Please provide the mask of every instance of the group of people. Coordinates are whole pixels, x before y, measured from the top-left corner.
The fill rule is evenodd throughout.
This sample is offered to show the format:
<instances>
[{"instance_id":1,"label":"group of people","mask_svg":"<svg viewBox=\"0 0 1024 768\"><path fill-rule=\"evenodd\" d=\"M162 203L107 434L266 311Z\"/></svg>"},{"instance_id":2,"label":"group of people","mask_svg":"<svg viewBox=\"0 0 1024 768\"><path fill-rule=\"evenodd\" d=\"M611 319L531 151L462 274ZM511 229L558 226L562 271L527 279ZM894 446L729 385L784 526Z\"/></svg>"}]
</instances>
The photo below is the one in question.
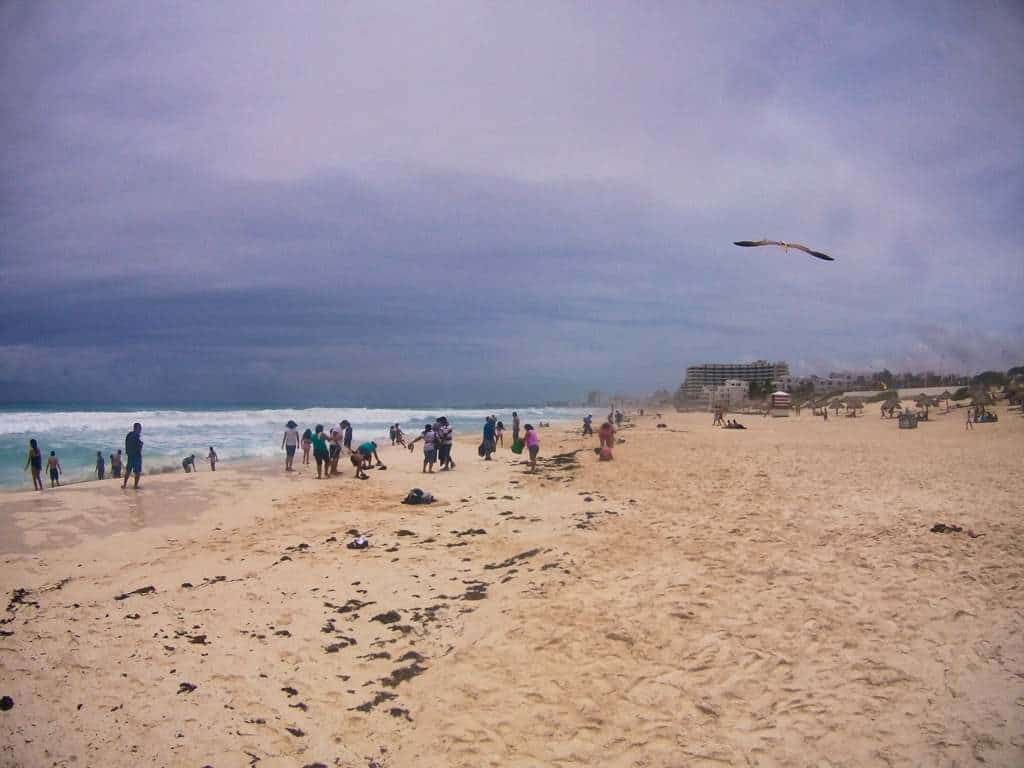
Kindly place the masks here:
<instances>
[{"instance_id":1,"label":"group of people","mask_svg":"<svg viewBox=\"0 0 1024 768\"><path fill-rule=\"evenodd\" d=\"M599 427L597 434L599 441L598 456L601 461L613 461L613 448L615 441L616 425L621 426L624 416L621 411L614 411L609 413L607 420ZM592 414L587 414L583 419L582 433L584 437L594 435Z\"/></svg>"},{"instance_id":2,"label":"group of people","mask_svg":"<svg viewBox=\"0 0 1024 768\"><path fill-rule=\"evenodd\" d=\"M989 423L998 421L998 416L986 408L982 405L974 405L967 408L966 429L973 429L974 423Z\"/></svg>"},{"instance_id":3,"label":"group of people","mask_svg":"<svg viewBox=\"0 0 1024 768\"><path fill-rule=\"evenodd\" d=\"M115 479L123 479L122 488L126 488L129 480L134 476L134 488L138 488L142 471L142 425L136 422L125 438L125 448L109 455L109 464L111 476ZM43 490L43 451L39 448L37 439L33 438L29 442L29 448L25 468L31 471L34 490ZM51 450L46 462L46 468L52 487L59 487L64 470L55 451ZM97 451L95 463L96 479L105 480L107 473L107 461L101 451ZM196 471L195 458L193 454L182 459L182 467L187 474ZM215 471L218 457L212 445L207 456L211 471Z\"/></svg>"},{"instance_id":4,"label":"group of people","mask_svg":"<svg viewBox=\"0 0 1024 768\"><path fill-rule=\"evenodd\" d=\"M37 439L32 438L29 442L29 449L25 469L31 469L34 490L42 491L44 486L42 478L43 460L42 452L38 445ZM64 472L55 451L51 451L47 460L47 468L52 488L60 485L60 475Z\"/></svg>"},{"instance_id":5,"label":"group of people","mask_svg":"<svg viewBox=\"0 0 1024 768\"><path fill-rule=\"evenodd\" d=\"M317 467L317 479L324 479L339 474L338 464L343 453L347 453L358 479L368 479L365 471L375 464L379 468L385 468L378 455L376 442L370 441L361 444L353 451L353 428L349 421L344 419L326 431L322 424L318 424L312 429L307 428L300 436L295 420L288 420L280 447L286 451L285 471L294 471L294 458L301 446L302 452L302 462L305 466L310 463L310 453Z\"/></svg>"}]
</instances>

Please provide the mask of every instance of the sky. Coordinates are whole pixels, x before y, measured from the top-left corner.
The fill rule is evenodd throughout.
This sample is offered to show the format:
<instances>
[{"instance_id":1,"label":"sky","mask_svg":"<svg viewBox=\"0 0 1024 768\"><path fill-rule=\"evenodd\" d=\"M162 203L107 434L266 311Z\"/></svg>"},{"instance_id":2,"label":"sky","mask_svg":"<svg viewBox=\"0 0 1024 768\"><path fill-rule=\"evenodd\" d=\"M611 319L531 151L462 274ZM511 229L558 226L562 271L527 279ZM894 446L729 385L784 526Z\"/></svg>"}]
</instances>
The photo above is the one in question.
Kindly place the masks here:
<instances>
[{"instance_id":1,"label":"sky","mask_svg":"<svg viewBox=\"0 0 1024 768\"><path fill-rule=\"evenodd\" d=\"M638 393L679 386L687 365L706 361L787 360L796 373L881 369L971 372L1024 364L1024 6L1017 2L521 2L87 3L5 2L0 12L0 402L276 402L387 405L506 403L578 398L590 390ZM791 250L736 248L731 241L764 238L801 242L836 256L830 264Z\"/></svg>"}]
</instances>

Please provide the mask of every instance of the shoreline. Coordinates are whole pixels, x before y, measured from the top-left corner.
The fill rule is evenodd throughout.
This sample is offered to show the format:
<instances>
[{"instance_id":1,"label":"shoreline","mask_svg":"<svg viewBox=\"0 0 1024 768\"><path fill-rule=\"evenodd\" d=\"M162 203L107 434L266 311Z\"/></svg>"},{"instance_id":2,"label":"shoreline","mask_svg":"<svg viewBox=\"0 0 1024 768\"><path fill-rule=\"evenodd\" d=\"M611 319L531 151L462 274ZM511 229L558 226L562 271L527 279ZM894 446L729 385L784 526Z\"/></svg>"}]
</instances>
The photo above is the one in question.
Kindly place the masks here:
<instances>
[{"instance_id":1,"label":"shoreline","mask_svg":"<svg viewBox=\"0 0 1024 768\"><path fill-rule=\"evenodd\" d=\"M873 764L881 753L893 765L1021 762L1024 647L1019 602L1024 531L1018 508L1023 489L1013 449L1024 443L1024 420L998 407L1000 422L965 432L961 418L943 415L913 431L881 419L750 419L746 432L712 429L709 414L665 414L661 430L649 416L621 431L613 463L597 462L592 441L563 426L542 431L541 471L530 475L505 447L491 463L477 459L475 435L457 439L456 472L422 475L419 452L384 450L388 470L312 483L308 473L229 471L197 474L191 484L156 476L137 493L75 487L59 521L19 515L17 523L49 544L30 551L0 554L0 576L12 597L3 628L0 686L16 705L1 717L0 763L49 764L75 756L84 764L143 765L300 765L474 766L747 764L818 763L844 753L852 764ZM124 526L111 536L82 530L102 496L113 504L109 520ZM410 487L421 487L438 497L429 507L400 504ZM931 533L936 521L965 526L981 535ZM128 507L150 504L144 524L132 527ZM356 532L369 536L368 550L347 549Z\"/></svg>"}]
</instances>

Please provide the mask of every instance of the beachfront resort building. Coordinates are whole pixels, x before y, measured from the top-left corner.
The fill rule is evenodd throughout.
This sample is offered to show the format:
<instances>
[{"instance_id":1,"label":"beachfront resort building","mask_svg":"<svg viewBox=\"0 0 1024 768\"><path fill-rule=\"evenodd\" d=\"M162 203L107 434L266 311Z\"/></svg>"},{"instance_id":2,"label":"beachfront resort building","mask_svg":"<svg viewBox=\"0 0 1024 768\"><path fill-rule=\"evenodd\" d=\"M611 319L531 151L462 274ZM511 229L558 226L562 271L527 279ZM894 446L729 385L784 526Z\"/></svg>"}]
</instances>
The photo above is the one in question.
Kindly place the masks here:
<instances>
[{"instance_id":1,"label":"beachfront resort building","mask_svg":"<svg viewBox=\"0 0 1024 768\"><path fill-rule=\"evenodd\" d=\"M708 399L706 387L712 388L725 385L727 381L744 382L748 387L751 382L766 385L771 385L789 375L789 367L787 362L770 362L759 360L749 363L704 363L687 367L685 380L681 388L683 399L696 401Z\"/></svg>"},{"instance_id":2,"label":"beachfront resort building","mask_svg":"<svg viewBox=\"0 0 1024 768\"><path fill-rule=\"evenodd\" d=\"M732 409L737 407L748 399L749 389L749 382L735 379L730 379L719 385L702 387L701 400L707 400L711 407L721 406L728 409Z\"/></svg>"}]
</instances>

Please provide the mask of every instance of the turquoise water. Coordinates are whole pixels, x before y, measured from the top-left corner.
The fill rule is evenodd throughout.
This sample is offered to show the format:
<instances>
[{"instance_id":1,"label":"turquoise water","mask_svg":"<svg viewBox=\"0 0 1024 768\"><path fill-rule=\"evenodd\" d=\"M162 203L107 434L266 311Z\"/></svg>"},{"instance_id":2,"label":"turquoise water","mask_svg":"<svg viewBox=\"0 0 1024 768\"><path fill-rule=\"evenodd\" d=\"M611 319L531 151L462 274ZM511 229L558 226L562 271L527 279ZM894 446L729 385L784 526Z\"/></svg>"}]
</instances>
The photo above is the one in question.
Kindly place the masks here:
<instances>
[{"instance_id":1,"label":"turquoise water","mask_svg":"<svg viewBox=\"0 0 1024 768\"><path fill-rule=\"evenodd\" d=\"M290 418L298 423L300 432L319 423L327 427L346 418L354 427L354 442L373 440L389 450L388 425L398 422L412 437L437 415L447 415L458 434L481 434L484 417L493 413L510 429L512 408L496 409L374 409L349 407L267 408L254 407L198 409L147 407L136 410L109 410L63 407L32 407L0 409L0 489L31 488L31 476L24 469L30 437L37 440L45 458L54 449L65 471L62 483L94 479L96 452L101 450L109 465L109 455L124 447L124 438L136 420L143 425L145 473L180 471L182 457L195 453L200 472L209 468L204 459L212 444L222 462L277 457L284 457L280 447L285 424ZM516 408L523 422L579 420L584 413L582 409L530 407Z\"/></svg>"}]
</instances>

